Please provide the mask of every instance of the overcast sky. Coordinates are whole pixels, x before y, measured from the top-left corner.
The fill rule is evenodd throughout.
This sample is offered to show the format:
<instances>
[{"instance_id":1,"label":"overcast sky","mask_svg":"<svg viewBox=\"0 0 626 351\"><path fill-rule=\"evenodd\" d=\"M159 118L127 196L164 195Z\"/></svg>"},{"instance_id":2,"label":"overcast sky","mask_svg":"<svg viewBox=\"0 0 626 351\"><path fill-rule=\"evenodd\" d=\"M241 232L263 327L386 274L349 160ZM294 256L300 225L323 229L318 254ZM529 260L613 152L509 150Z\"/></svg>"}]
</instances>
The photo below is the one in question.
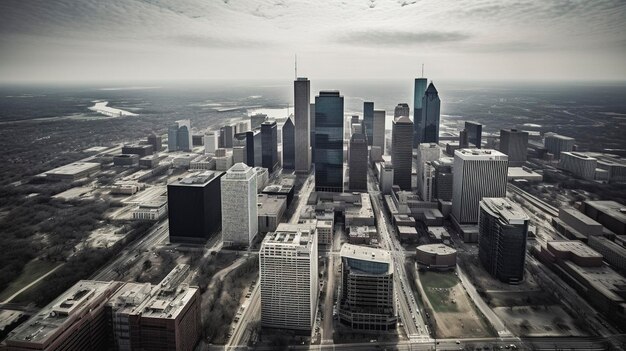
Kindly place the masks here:
<instances>
[{"instance_id":1,"label":"overcast sky","mask_svg":"<svg viewBox=\"0 0 626 351\"><path fill-rule=\"evenodd\" d=\"M421 64L425 64L427 77L442 80L510 79L575 80L626 80L626 1L584 0L577 1L557 0L524 1L492 0L221 0L0 0L0 81L29 80L154 80L219 78L292 79L294 54L298 55L299 75L315 78L403 78L419 76Z\"/></svg>"}]
</instances>

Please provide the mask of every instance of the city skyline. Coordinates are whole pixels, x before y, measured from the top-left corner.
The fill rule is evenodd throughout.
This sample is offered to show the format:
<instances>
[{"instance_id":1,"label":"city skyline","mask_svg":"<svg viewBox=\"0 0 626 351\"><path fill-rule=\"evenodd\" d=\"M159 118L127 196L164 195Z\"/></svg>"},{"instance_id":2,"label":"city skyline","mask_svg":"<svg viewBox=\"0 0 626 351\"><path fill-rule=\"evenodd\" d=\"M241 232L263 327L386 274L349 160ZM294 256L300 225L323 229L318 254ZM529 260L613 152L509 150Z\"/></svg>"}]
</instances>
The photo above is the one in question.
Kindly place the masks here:
<instances>
[{"instance_id":1,"label":"city skyline","mask_svg":"<svg viewBox=\"0 0 626 351\"><path fill-rule=\"evenodd\" d=\"M65 1L6 1L0 4L0 51L0 81L105 81L191 79L262 79L293 76L294 55L298 55L299 73L314 78L398 78L421 75L421 63L426 65L425 75L442 79L551 80L626 80L626 33L622 30L626 12L626 4L618 1L558 2L527 1L522 3L489 1L478 2L392 1L373 1L313 4L307 0L289 2L214 1L187 0L170 4L115 0L102 7L94 0L78 2ZM380 49L384 49L389 55L379 56ZM340 20L347 17L353 19L348 22Z\"/></svg>"}]
</instances>

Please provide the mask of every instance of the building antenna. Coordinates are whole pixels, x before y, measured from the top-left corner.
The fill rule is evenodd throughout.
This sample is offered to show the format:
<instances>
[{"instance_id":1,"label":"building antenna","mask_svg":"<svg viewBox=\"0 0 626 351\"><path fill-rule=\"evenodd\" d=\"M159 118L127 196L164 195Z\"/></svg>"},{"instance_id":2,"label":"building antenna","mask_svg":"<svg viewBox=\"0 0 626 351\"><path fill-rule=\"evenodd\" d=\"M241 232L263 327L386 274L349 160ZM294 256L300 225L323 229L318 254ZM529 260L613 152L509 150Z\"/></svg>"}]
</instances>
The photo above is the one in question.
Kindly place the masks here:
<instances>
[{"instance_id":1,"label":"building antenna","mask_svg":"<svg viewBox=\"0 0 626 351\"><path fill-rule=\"evenodd\" d=\"M422 72L421 77L424 78L424 65L422 62Z\"/></svg>"}]
</instances>

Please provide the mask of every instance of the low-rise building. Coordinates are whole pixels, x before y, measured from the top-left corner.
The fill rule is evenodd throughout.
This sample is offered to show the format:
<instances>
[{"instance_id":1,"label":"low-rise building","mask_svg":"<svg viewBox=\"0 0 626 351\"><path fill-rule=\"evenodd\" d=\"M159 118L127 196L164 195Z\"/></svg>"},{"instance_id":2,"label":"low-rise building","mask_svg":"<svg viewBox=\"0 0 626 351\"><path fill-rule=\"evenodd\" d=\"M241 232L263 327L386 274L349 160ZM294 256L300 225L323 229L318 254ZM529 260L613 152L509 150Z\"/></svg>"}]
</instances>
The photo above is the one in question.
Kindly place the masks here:
<instances>
[{"instance_id":1,"label":"low-rise building","mask_svg":"<svg viewBox=\"0 0 626 351\"><path fill-rule=\"evenodd\" d=\"M372 238L377 236L377 230L375 226L349 226L348 229L348 243L355 245L369 245Z\"/></svg>"},{"instance_id":2,"label":"low-rise building","mask_svg":"<svg viewBox=\"0 0 626 351\"><path fill-rule=\"evenodd\" d=\"M121 150L122 154L135 154L139 156L140 158L143 157L154 154L153 153L153 146L149 144L127 144L129 145L124 145Z\"/></svg>"},{"instance_id":3,"label":"low-rise building","mask_svg":"<svg viewBox=\"0 0 626 351\"><path fill-rule=\"evenodd\" d=\"M626 206L620 203L613 201L585 201L583 204L583 212L592 219L600 223L617 235L626 235Z\"/></svg>"},{"instance_id":4,"label":"low-rise building","mask_svg":"<svg viewBox=\"0 0 626 351\"><path fill-rule=\"evenodd\" d=\"M457 251L449 246L442 244L429 244L416 247L416 260L419 265L428 269L453 269L456 265Z\"/></svg>"},{"instance_id":5,"label":"low-rise building","mask_svg":"<svg viewBox=\"0 0 626 351\"><path fill-rule=\"evenodd\" d=\"M334 236L334 222L332 218L330 219L316 219L316 226L318 237L318 244L328 245L332 245L332 243Z\"/></svg>"},{"instance_id":6,"label":"low-rise building","mask_svg":"<svg viewBox=\"0 0 626 351\"><path fill-rule=\"evenodd\" d=\"M398 226L397 229L398 234L399 238L402 243L408 243L415 242L418 240L418 236L416 228L413 226Z\"/></svg>"},{"instance_id":7,"label":"low-rise building","mask_svg":"<svg viewBox=\"0 0 626 351\"><path fill-rule=\"evenodd\" d=\"M601 224L583 214L575 209L567 207L563 207L559 209L559 218L555 217L552 219L552 223L557 231L570 239L575 239L585 241L591 236L603 235L603 228Z\"/></svg>"},{"instance_id":8,"label":"low-rise building","mask_svg":"<svg viewBox=\"0 0 626 351\"><path fill-rule=\"evenodd\" d=\"M429 238L432 243L450 243L450 234L445 227L441 226L430 226L432 227L428 227L428 232Z\"/></svg>"},{"instance_id":9,"label":"low-rise building","mask_svg":"<svg viewBox=\"0 0 626 351\"><path fill-rule=\"evenodd\" d=\"M121 154L119 155L115 155L113 158L113 164L116 166L134 166L139 164L139 156L135 154Z\"/></svg>"},{"instance_id":10,"label":"low-rise building","mask_svg":"<svg viewBox=\"0 0 626 351\"><path fill-rule=\"evenodd\" d=\"M622 271L626 271L626 247L620 245L602 236L590 236L588 239L588 245L593 249L599 252L604 258L608 262L614 267Z\"/></svg>"},{"instance_id":11,"label":"low-rise building","mask_svg":"<svg viewBox=\"0 0 626 351\"><path fill-rule=\"evenodd\" d=\"M286 209L286 197L262 194L257 195L257 204L258 228L259 232L264 233L275 231L281 221Z\"/></svg>"},{"instance_id":12,"label":"low-rise building","mask_svg":"<svg viewBox=\"0 0 626 351\"><path fill-rule=\"evenodd\" d=\"M45 172L46 179L56 181L72 181L91 176L100 171L101 167L101 163L89 162L75 162L70 164L56 168L52 170Z\"/></svg>"},{"instance_id":13,"label":"low-rise building","mask_svg":"<svg viewBox=\"0 0 626 351\"><path fill-rule=\"evenodd\" d=\"M167 199L164 197L158 197L158 198L148 201L140 203L132 212L132 218L135 220L144 220L157 221L163 218L167 215Z\"/></svg>"}]
</instances>

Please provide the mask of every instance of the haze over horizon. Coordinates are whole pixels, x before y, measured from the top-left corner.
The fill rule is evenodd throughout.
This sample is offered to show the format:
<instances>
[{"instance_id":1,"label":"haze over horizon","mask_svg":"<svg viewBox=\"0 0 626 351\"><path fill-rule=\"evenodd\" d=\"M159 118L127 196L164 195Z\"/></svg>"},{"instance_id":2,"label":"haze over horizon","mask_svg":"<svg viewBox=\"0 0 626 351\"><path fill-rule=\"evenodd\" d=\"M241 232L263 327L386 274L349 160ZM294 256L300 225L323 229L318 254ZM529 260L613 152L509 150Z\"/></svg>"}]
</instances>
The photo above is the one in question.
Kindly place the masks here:
<instances>
[{"instance_id":1,"label":"haze over horizon","mask_svg":"<svg viewBox=\"0 0 626 351\"><path fill-rule=\"evenodd\" d=\"M171 3L164 1L111 0L103 3L96 0L21 1L9 0L0 4L0 82L41 81L131 81L205 79L292 79L294 74L294 54L298 54L298 74L319 79L404 79L421 75L421 63L426 64L425 76L436 80L626 80L626 1L474 1L396 0L338 1L228 0L218 1L182 0Z\"/></svg>"}]
</instances>

